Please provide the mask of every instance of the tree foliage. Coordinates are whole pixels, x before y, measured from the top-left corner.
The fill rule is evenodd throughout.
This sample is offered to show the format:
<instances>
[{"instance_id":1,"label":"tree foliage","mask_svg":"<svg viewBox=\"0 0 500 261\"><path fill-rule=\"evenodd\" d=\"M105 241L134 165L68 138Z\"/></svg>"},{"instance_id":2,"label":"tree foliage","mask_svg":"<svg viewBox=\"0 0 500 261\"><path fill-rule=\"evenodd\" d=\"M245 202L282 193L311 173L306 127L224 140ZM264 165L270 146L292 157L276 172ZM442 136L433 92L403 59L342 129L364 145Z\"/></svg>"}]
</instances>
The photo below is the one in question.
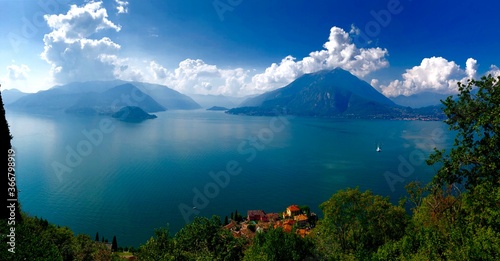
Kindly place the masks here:
<instances>
[{"instance_id":1,"label":"tree foliage","mask_svg":"<svg viewBox=\"0 0 500 261\"><path fill-rule=\"evenodd\" d=\"M294 233L289 233L285 232L280 228L276 229L271 229L270 231L263 233L258 233L255 238L252 245L246 252L243 260L254 261L285 261L304 260L307 258L312 258L314 246L311 240L307 238L305 239Z\"/></svg>"},{"instance_id":2,"label":"tree foliage","mask_svg":"<svg viewBox=\"0 0 500 261\"><path fill-rule=\"evenodd\" d=\"M450 126L450 129L458 132L453 147L447 156L443 151L435 151L428 161L429 164L441 163L442 165L435 178L436 182L441 185L457 183L464 184L466 188L471 189L484 182L489 182L495 186L499 186L500 170L500 77L495 78L490 75L479 80L469 80L466 84L458 83L459 90L458 99L454 99L451 95L444 102L444 112L447 117L446 123Z\"/></svg>"},{"instance_id":3,"label":"tree foliage","mask_svg":"<svg viewBox=\"0 0 500 261\"><path fill-rule=\"evenodd\" d=\"M358 188L352 189L341 190L336 193L327 201L321 204L320 207L325 217L318 224L313 233L318 245L319 250L324 254L331 257L351 254L358 257L366 256L375 251L380 246L390 241L399 239L403 236L407 222L408 217L403 207L392 205L387 198L372 194L370 191L361 192Z\"/></svg>"}]
</instances>

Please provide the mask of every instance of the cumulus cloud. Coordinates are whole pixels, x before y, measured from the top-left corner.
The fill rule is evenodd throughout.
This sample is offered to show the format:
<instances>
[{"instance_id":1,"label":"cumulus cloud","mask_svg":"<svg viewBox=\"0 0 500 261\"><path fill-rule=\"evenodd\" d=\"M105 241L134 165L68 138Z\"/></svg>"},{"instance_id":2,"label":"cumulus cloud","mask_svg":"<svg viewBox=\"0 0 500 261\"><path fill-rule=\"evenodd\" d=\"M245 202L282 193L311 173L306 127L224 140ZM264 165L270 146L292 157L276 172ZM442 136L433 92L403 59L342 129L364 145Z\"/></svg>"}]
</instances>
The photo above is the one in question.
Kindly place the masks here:
<instances>
[{"instance_id":1,"label":"cumulus cloud","mask_svg":"<svg viewBox=\"0 0 500 261\"><path fill-rule=\"evenodd\" d=\"M193 94L213 94L240 95L241 91L249 80L248 71L241 68L231 69L223 69L219 68L215 65L206 64L202 59L187 59L180 62L178 67L172 71L167 69L155 61L151 61L149 65L149 69L152 75L154 82L167 85L182 93Z\"/></svg>"},{"instance_id":2,"label":"cumulus cloud","mask_svg":"<svg viewBox=\"0 0 500 261\"><path fill-rule=\"evenodd\" d=\"M23 65L16 65L14 64L7 67L8 72L8 76L10 80L14 81L19 80L26 80L28 77L28 73L30 72L30 68L26 65L22 64Z\"/></svg>"},{"instance_id":3,"label":"cumulus cloud","mask_svg":"<svg viewBox=\"0 0 500 261\"><path fill-rule=\"evenodd\" d=\"M387 49L375 48L358 48L352 41L350 34L337 27L331 27L329 39L324 45L324 50L311 52L308 56L299 61L293 56L286 56L278 63L273 63L261 73L256 74L242 68L230 69L222 69L214 65L210 65L199 59L187 59L179 63L178 67L171 72L155 61L150 62L148 66L152 80L157 83L165 84L183 93L212 94L239 95L258 94L284 86L306 73L311 73L326 69L333 69L339 67L349 71L357 76L362 77L389 64L385 58L388 54Z\"/></svg>"},{"instance_id":4,"label":"cumulus cloud","mask_svg":"<svg viewBox=\"0 0 500 261\"><path fill-rule=\"evenodd\" d=\"M466 62L466 68L465 72L466 72L468 78L474 78L476 77L477 69L477 60L476 60L472 58L468 58Z\"/></svg>"},{"instance_id":5,"label":"cumulus cloud","mask_svg":"<svg viewBox=\"0 0 500 261\"><path fill-rule=\"evenodd\" d=\"M494 78L500 77L500 70L496 65L492 65L491 64L490 69L486 74L487 75L491 74Z\"/></svg>"},{"instance_id":6,"label":"cumulus cloud","mask_svg":"<svg viewBox=\"0 0 500 261\"><path fill-rule=\"evenodd\" d=\"M109 20L106 9L102 7L102 2L91 2L82 6L72 5L70 9L66 14L52 15L45 15L44 17L48 25L52 31L44 36L44 50L40 56L51 65L51 75L56 82L61 83L65 83L73 81L98 80L112 79L115 78L115 64L108 58L115 56L122 46L114 42L109 37L104 37L100 39L92 39L91 36L100 31L109 29L111 30L120 31L121 27Z\"/></svg>"},{"instance_id":7,"label":"cumulus cloud","mask_svg":"<svg viewBox=\"0 0 500 261\"><path fill-rule=\"evenodd\" d=\"M128 13L128 4L130 4L126 1L116 0L115 1L117 5L117 11L119 14L122 13Z\"/></svg>"},{"instance_id":8,"label":"cumulus cloud","mask_svg":"<svg viewBox=\"0 0 500 261\"><path fill-rule=\"evenodd\" d=\"M271 90L286 85L302 75L308 73L312 73L320 70L333 69L339 67L346 70L359 77L363 77L374 71L388 66L389 64L385 58L388 54L388 50L377 47L373 48L358 48L353 42L351 35L360 32L351 28L350 34L339 27L332 27L330 31L329 39L323 46L323 50L311 52L308 56L299 61L295 57L289 56L285 57L279 64L274 63L269 67L263 73L255 75L252 79L252 87L259 92Z\"/></svg>"},{"instance_id":9,"label":"cumulus cloud","mask_svg":"<svg viewBox=\"0 0 500 261\"><path fill-rule=\"evenodd\" d=\"M449 61L442 57L432 57L430 58L424 58L419 66L415 66L411 69L407 69L405 73L402 76L403 80L395 80L386 86L381 86L382 92L385 95L389 97L394 97L399 95L403 95L407 96L426 91L447 94L455 93L458 91L457 82L460 81L464 81L470 78L475 78L477 71L477 60L470 58L466 61L466 66L465 70L461 69L460 66L453 61Z\"/></svg>"}]
</instances>

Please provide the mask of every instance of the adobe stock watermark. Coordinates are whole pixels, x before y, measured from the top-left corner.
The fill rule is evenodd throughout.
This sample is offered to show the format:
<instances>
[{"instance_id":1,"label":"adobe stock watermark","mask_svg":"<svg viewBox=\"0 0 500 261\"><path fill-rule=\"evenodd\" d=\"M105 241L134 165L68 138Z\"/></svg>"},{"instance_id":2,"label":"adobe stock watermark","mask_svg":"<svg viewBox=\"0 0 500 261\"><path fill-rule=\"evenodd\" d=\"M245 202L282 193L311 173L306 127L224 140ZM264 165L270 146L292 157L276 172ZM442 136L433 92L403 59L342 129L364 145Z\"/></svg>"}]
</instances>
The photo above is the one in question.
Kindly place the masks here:
<instances>
[{"instance_id":1,"label":"adobe stock watermark","mask_svg":"<svg viewBox=\"0 0 500 261\"><path fill-rule=\"evenodd\" d=\"M224 20L224 15L227 11L231 12L244 1L242 0L213 0L212 4L221 22L225 21Z\"/></svg>"},{"instance_id":2,"label":"adobe stock watermark","mask_svg":"<svg viewBox=\"0 0 500 261\"><path fill-rule=\"evenodd\" d=\"M356 46L361 47L369 45L372 41L372 39L380 35L382 28L386 28L392 21L393 16L397 15L403 12L404 8L400 0L389 0L387 3L386 8L378 11L372 10L371 9L370 14L374 19L365 24L364 28L357 28L356 35L352 38ZM405 0L410 2L413 0Z\"/></svg>"},{"instance_id":3,"label":"adobe stock watermark","mask_svg":"<svg viewBox=\"0 0 500 261\"><path fill-rule=\"evenodd\" d=\"M180 212L183 217L186 224L190 222L192 216L197 215L210 204L210 200L215 198L219 195L220 191L228 186L231 180L231 178L240 175L243 171L242 162L251 163L256 159L258 152L263 150L274 140L275 136L281 132L290 124L289 120L293 116L288 116L284 113L274 110L275 115L270 120L268 126L259 130L257 134L242 141L237 147L238 154L245 157L242 161L240 161L233 159L228 161L225 165L225 169L217 172L211 170L208 174L212 180L205 184L202 189L196 187L192 189L194 194L190 205L181 202L178 206Z\"/></svg>"},{"instance_id":4,"label":"adobe stock watermark","mask_svg":"<svg viewBox=\"0 0 500 261\"><path fill-rule=\"evenodd\" d=\"M398 173L396 174L389 171L386 171L383 175L386 180L387 184L392 192L395 192L395 188L396 184L401 183L405 183L406 179L413 175L415 171L415 167L422 165L426 159L426 155L422 149L416 149L409 153L408 159L407 159L401 155L398 156L399 165L398 166ZM436 144L438 142L443 142L444 132L442 128L437 128L432 131L430 140L426 140L424 144L425 148L432 150L437 147Z\"/></svg>"},{"instance_id":5,"label":"adobe stock watermark","mask_svg":"<svg viewBox=\"0 0 500 261\"><path fill-rule=\"evenodd\" d=\"M29 39L34 38L39 31L41 29L47 25L44 17L45 15L58 13L62 4L67 4L70 2L67 0L40 0L36 1L33 1L33 5L35 2L41 10L35 12L30 20L25 15L21 19L20 26L18 32L19 33L12 31L7 34L7 38L12 48L16 53L20 51L20 46L27 43Z\"/></svg>"},{"instance_id":6,"label":"adobe stock watermark","mask_svg":"<svg viewBox=\"0 0 500 261\"><path fill-rule=\"evenodd\" d=\"M85 158L92 154L95 148L99 147L102 143L106 134L112 133L116 128L113 122L110 118L102 118L95 128L88 130L84 128L81 132L83 137L76 145L72 146L69 145L65 146L66 154L63 162L53 161L51 165L59 181L62 182L63 175L70 173L77 167L83 163ZM147 97L145 93L134 87L129 94L122 94L120 98L113 101L111 105L113 111L125 106L136 106ZM119 118L127 118L129 111L127 111Z\"/></svg>"}]
</instances>

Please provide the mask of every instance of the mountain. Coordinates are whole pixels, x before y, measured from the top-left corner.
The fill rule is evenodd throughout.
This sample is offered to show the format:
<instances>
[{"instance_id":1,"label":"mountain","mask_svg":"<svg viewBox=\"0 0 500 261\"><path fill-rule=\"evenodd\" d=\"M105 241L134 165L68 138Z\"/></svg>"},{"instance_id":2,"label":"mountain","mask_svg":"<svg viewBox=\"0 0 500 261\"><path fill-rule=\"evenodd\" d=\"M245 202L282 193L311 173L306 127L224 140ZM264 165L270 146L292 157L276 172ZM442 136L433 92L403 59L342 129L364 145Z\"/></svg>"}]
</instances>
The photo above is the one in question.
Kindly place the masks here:
<instances>
[{"instance_id":1,"label":"mountain","mask_svg":"<svg viewBox=\"0 0 500 261\"><path fill-rule=\"evenodd\" d=\"M233 97L221 95L204 95L194 94L189 96L204 108L209 108L215 106L230 108L234 108L238 106L245 98L243 97Z\"/></svg>"},{"instance_id":2,"label":"mountain","mask_svg":"<svg viewBox=\"0 0 500 261\"><path fill-rule=\"evenodd\" d=\"M51 89L27 95L8 105L9 109L42 113L46 113L61 112L69 109L70 112L93 113L92 107L113 107L112 103L116 100L120 102L124 99L134 101L138 100L142 108L149 112L159 111L167 109L176 110L188 110L201 108L196 102L189 97L167 87L162 85L116 80L112 81L101 81L75 82L60 86L55 86ZM137 105L133 103L122 105ZM120 105L119 103L113 106Z\"/></svg>"},{"instance_id":3,"label":"mountain","mask_svg":"<svg viewBox=\"0 0 500 261\"><path fill-rule=\"evenodd\" d=\"M166 111L165 107L156 102L152 97L146 94L130 83L126 83L112 88L100 93L93 92L80 94L80 96L73 106L66 109L64 112L84 114L103 114L115 112L124 106L137 106L147 112L153 112Z\"/></svg>"},{"instance_id":4,"label":"mountain","mask_svg":"<svg viewBox=\"0 0 500 261\"><path fill-rule=\"evenodd\" d=\"M287 113L295 115L308 116L341 117L375 117L395 113L394 109L398 106L389 99L377 91L370 85L348 72L339 68L329 71L322 71L310 74L303 75L285 87L269 92L247 100L240 105L245 108L239 108L228 111L230 113L238 113L260 115L272 114L271 112L276 109L281 110L285 108Z\"/></svg>"},{"instance_id":5,"label":"mountain","mask_svg":"<svg viewBox=\"0 0 500 261\"><path fill-rule=\"evenodd\" d=\"M163 105L166 109L171 110L188 110L199 109L202 107L190 97L186 95L180 93L163 85L146 83L138 82L130 82L138 88L143 92L149 95L155 99L159 104Z\"/></svg>"},{"instance_id":6,"label":"mountain","mask_svg":"<svg viewBox=\"0 0 500 261\"><path fill-rule=\"evenodd\" d=\"M136 123L141 122L147 119L153 119L158 117L155 115L149 114L139 107L135 106L126 106L111 115L113 118L117 118L119 120L127 122L132 122Z\"/></svg>"},{"instance_id":7,"label":"mountain","mask_svg":"<svg viewBox=\"0 0 500 261\"><path fill-rule=\"evenodd\" d=\"M408 96L401 95L390 99L397 104L402 106L416 108L420 108L430 106L439 105L441 104L440 100L445 100L449 95L445 94L441 94L429 92L420 93Z\"/></svg>"},{"instance_id":8,"label":"mountain","mask_svg":"<svg viewBox=\"0 0 500 261\"><path fill-rule=\"evenodd\" d=\"M6 90L3 90L1 91L3 99L4 104L7 105L14 102L19 99L29 94L30 93L25 93L17 89L10 89Z\"/></svg>"},{"instance_id":9,"label":"mountain","mask_svg":"<svg viewBox=\"0 0 500 261\"><path fill-rule=\"evenodd\" d=\"M225 111L229 110L228 108L224 107L216 106L212 106L214 107L211 107L205 110L212 111Z\"/></svg>"}]
</instances>

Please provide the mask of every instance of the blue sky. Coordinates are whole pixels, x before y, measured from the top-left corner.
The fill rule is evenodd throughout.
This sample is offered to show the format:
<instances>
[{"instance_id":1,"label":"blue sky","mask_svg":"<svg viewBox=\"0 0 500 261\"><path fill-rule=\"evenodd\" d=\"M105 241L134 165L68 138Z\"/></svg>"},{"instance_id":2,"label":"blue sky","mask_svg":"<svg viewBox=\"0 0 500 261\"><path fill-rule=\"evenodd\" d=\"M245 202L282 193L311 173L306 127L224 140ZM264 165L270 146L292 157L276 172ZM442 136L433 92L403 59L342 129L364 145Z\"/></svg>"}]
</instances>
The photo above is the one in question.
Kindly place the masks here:
<instances>
[{"instance_id":1,"label":"blue sky","mask_svg":"<svg viewBox=\"0 0 500 261\"><path fill-rule=\"evenodd\" d=\"M260 93L284 86L303 74L325 69L343 68L363 79L387 96L408 95L425 91L452 93L456 91L456 82L488 73L499 75L500 55L500 41L498 12L500 5L497 1L466 1L394 0L372 1L319 1L204 0L94 1L79 1L57 0L29 1L0 0L4 13L0 29L3 39L0 43L0 81L4 89L17 88L29 93L74 81L103 80L118 78L164 84L185 94L222 94L236 96Z\"/></svg>"}]
</instances>

